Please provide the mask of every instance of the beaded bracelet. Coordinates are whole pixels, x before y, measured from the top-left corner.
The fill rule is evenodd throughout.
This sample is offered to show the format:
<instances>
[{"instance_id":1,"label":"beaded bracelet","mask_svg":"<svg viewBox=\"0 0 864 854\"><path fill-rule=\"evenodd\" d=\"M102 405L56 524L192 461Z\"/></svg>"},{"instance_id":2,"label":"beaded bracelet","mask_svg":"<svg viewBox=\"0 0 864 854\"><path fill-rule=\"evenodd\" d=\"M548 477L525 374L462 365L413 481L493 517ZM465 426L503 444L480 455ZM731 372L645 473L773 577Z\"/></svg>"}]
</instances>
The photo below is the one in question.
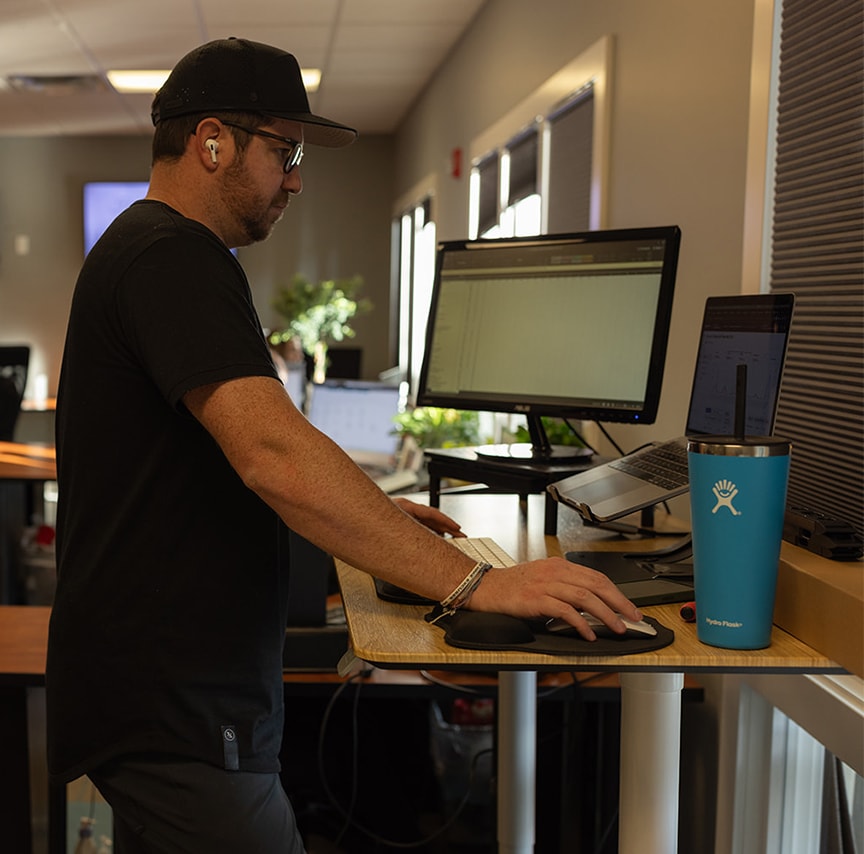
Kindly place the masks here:
<instances>
[{"instance_id":1,"label":"beaded bracelet","mask_svg":"<svg viewBox=\"0 0 864 854\"><path fill-rule=\"evenodd\" d=\"M477 563L459 585L446 597L438 603L426 617L427 622L434 623L446 616L450 616L466 604L488 570L492 568L491 564L482 561Z\"/></svg>"}]
</instances>

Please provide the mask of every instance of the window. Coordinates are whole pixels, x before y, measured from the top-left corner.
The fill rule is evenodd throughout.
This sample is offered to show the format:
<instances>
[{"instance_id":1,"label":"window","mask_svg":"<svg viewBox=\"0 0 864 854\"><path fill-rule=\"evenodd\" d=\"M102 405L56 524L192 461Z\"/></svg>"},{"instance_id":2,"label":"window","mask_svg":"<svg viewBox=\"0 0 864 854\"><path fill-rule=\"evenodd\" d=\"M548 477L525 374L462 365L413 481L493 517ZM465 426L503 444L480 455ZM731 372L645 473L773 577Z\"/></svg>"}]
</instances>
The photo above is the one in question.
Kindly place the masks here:
<instances>
[{"instance_id":1,"label":"window","mask_svg":"<svg viewBox=\"0 0 864 854\"><path fill-rule=\"evenodd\" d=\"M480 236L492 236L492 231L497 228L499 219L500 192L499 165L499 158L497 152L484 158L477 166L472 175L472 185L476 190L476 225L472 227L472 232Z\"/></svg>"},{"instance_id":2,"label":"window","mask_svg":"<svg viewBox=\"0 0 864 854\"><path fill-rule=\"evenodd\" d=\"M609 141L609 86L611 74L612 39L608 35L598 40L472 141L470 155L469 237L517 236L604 229Z\"/></svg>"},{"instance_id":3,"label":"window","mask_svg":"<svg viewBox=\"0 0 864 854\"><path fill-rule=\"evenodd\" d=\"M434 273L436 238L436 231L432 215L432 199L427 195L422 201L412 206L394 222L394 237L393 244L396 251L396 263L398 287L398 365L410 385L411 394L416 389L424 353L426 320L428 316Z\"/></svg>"},{"instance_id":4,"label":"window","mask_svg":"<svg viewBox=\"0 0 864 854\"><path fill-rule=\"evenodd\" d=\"M534 234L589 230L590 225L592 181L593 119L593 90L589 84L585 89L568 99L542 120L538 120L509 140L499 149L485 155L476 165L473 171L471 210L472 235L482 237L530 236Z\"/></svg>"},{"instance_id":5,"label":"window","mask_svg":"<svg viewBox=\"0 0 864 854\"><path fill-rule=\"evenodd\" d=\"M547 226L549 233L578 232L590 229L590 216L594 111L594 91L592 86L579 94L558 111L549 117L548 127L549 143L549 174L555 178L548 183Z\"/></svg>"},{"instance_id":6,"label":"window","mask_svg":"<svg viewBox=\"0 0 864 854\"><path fill-rule=\"evenodd\" d=\"M727 677L739 693L739 729L735 778L736 800L734 823L727 848L736 854L810 854L817 851L850 854L861 850L864 833L864 781L859 773L831 750L857 741L859 747L848 760L860 766L860 723L864 699L860 680L850 676L777 677L754 675L740 678ZM794 710L803 696L819 708L811 714ZM718 852L728 850L722 843L717 846ZM803 723L795 722L800 713ZM833 706L826 699L837 701Z\"/></svg>"}]
</instances>

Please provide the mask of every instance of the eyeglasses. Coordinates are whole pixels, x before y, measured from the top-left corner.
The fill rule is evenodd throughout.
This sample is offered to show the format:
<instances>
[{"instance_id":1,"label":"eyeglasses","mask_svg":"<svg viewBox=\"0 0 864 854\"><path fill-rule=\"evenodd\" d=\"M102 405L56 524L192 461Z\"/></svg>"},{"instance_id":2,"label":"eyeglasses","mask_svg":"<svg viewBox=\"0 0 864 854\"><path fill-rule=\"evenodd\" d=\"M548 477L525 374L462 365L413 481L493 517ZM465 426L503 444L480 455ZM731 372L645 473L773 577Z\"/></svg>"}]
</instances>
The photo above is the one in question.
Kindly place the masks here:
<instances>
[{"instance_id":1,"label":"eyeglasses","mask_svg":"<svg viewBox=\"0 0 864 854\"><path fill-rule=\"evenodd\" d=\"M281 142L286 147L287 153L283 165L283 172L288 175L295 167L299 165L303 157L304 151L302 142L268 132L258 129L246 127L242 125L226 121L222 121L223 124L243 131L251 135L256 135Z\"/></svg>"}]
</instances>

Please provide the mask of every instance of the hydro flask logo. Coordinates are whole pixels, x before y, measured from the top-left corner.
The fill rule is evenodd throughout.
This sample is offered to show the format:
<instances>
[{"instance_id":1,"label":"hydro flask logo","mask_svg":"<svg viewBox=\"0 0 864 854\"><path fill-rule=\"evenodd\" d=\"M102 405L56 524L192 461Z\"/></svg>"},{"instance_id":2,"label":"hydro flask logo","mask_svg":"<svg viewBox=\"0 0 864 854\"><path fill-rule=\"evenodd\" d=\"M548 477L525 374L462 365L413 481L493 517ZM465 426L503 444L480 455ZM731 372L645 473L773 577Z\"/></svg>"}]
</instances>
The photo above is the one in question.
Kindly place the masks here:
<instances>
[{"instance_id":1,"label":"hydro flask logo","mask_svg":"<svg viewBox=\"0 0 864 854\"><path fill-rule=\"evenodd\" d=\"M732 501L739 492L735 484L727 480L720 480L713 486L713 492L717 500L716 504L712 510L712 513L716 513L721 507L725 507L731 512L733 516L737 516L741 513L733 506Z\"/></svg>"}]
</instances>

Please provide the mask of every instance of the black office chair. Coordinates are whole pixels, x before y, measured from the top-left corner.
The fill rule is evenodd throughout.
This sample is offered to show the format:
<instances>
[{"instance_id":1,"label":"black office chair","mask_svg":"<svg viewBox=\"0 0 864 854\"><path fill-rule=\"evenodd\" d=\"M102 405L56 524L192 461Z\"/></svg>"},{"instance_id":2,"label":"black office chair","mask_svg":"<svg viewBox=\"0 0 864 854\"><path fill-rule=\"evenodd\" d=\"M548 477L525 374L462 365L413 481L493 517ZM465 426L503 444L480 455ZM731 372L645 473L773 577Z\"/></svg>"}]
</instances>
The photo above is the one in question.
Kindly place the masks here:
<instances>
[{"instance_id":1,"label":"black office chair","mask_svg":"<svg viewBox=\"0 0 864 854\"><path fill-rule=\"evenodd\" d=\"M0 441L13 441L15 429L27 380L30 352L29 346L4 346L0 345Z\"/></svg>"}]
</instances>

